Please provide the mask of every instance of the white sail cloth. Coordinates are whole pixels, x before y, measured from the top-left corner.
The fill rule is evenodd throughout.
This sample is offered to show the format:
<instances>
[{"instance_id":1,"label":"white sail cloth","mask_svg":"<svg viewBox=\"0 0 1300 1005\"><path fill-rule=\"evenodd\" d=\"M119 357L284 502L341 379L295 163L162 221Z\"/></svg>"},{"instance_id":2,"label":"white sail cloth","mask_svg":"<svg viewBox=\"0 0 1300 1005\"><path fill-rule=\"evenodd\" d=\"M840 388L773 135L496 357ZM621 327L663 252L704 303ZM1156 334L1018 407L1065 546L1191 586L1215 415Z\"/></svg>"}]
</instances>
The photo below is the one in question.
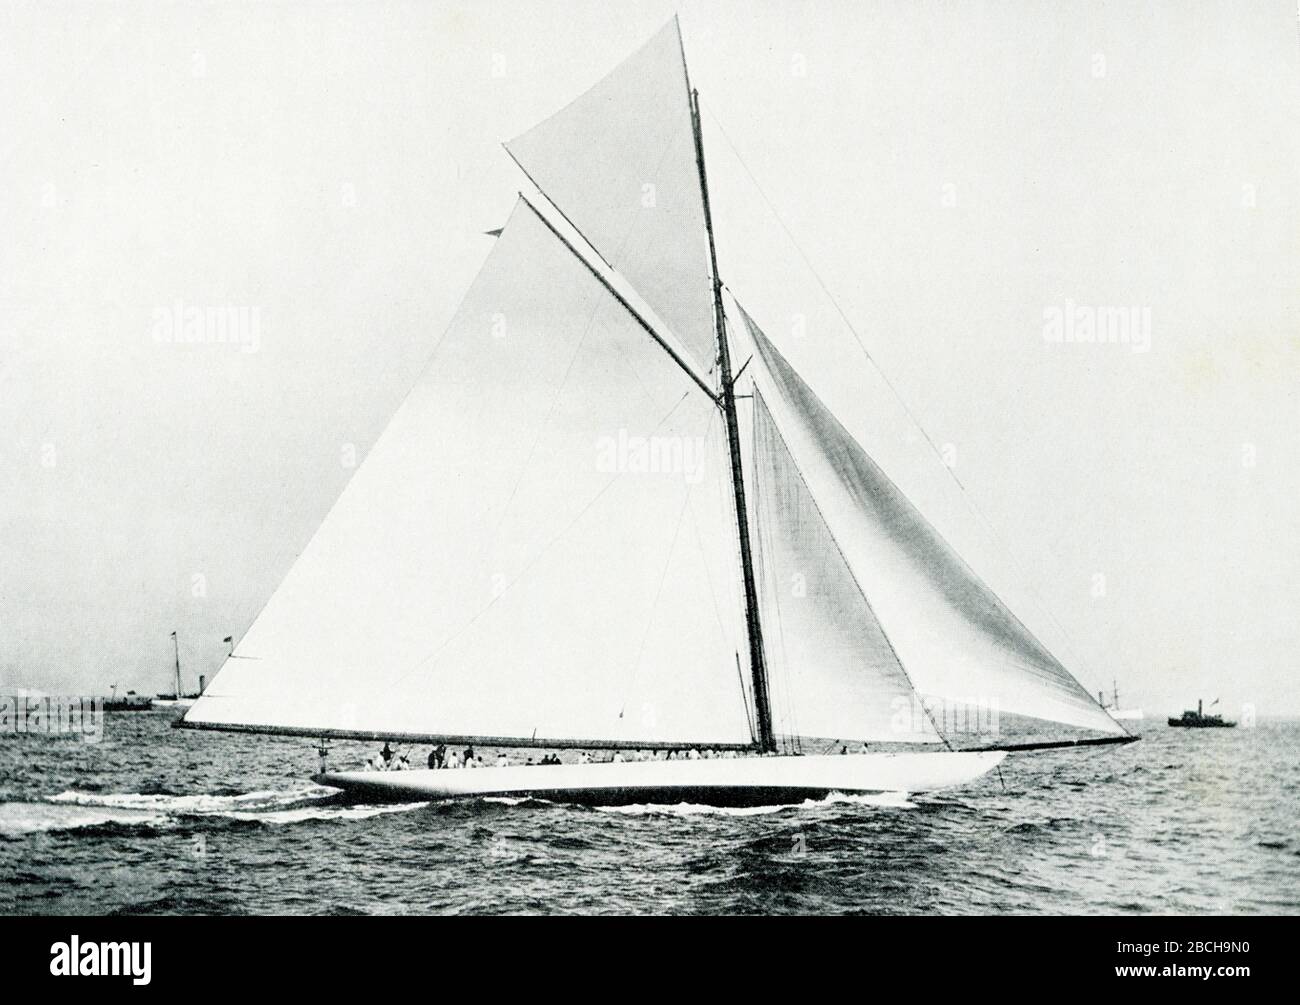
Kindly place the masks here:
<instances>
[{"instance_id":1,"label":"white sail cloth","mask_svg":"<svg viewBox=\"0 0 1300 1005\"><path fill-rule=\"evenodd\" d=\"M702 372L712 368L716 352L706 233L686 71L676 17L639 50L572 103L505 146L527 174L662 319Z\"/></svg>"},{"instance_id":2,"label":"white sail cloth","mask_svg":"<svg viewBox=\"0 0 1300 1005\"><path fill-rule=\"evenodd\" d=\"M923 712L916 716L914 691L825 521L761 396L754 401L753 519L756 563L760 569L768 672L776 732L782 735L892 742L939 742L939 737Z\"/></svg>"},{"instance_id":3,"label":"white sail cloth","mask_svg":"<svg viewBox=\"0 0 1300 1005\"><path fill-rule=\"evenodd\" d=\"M792 465L815 505L823 526L814 533L833 536L834 552L820 545L834 569L831 583L843 605L852 604L851 592L838 564L841 558L875 618L860 627L863 672L878 676L889 663L877 640L877 625L897 662L943 728L952 707L959 707L961 726L968 727L970 710L984 710L992 719L1005 712L1114 734L1122 730L932 527L797 374L743 309L744 324L757 350L754 368L762 397L756 421L761 430L774 419L781 436L759 435L758 449L778 453L780 460L760 459L759 466ZM806 504L796 500L791 512L804 512ZM809 561L809 568L826 576L817 563Z\"/></svg>"},{"instance_id":4,"label":"white sail cloth","mask_svg":"<svg viewBox=\"0 0 1300 1005\"><path fill-rule=\"evenodd\" d=\"M752 736L735 662L743 645L725 443L716 406L541 223L530 206L519 204L424 373L266 607L185 720L189 724L583 742L749 743Z\"/></svg>"}]
</instances>

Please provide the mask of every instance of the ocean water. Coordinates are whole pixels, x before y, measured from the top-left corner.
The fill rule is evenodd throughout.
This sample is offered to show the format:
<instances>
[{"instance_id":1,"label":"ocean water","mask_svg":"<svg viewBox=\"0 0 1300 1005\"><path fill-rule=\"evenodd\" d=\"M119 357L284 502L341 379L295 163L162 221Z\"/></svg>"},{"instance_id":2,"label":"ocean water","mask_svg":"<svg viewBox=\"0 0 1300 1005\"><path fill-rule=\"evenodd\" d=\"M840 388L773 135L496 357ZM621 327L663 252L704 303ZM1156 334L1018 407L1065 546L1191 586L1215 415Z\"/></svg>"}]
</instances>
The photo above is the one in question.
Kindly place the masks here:
<instances>
[{"instance_id":1,"label":"ocean water","mask_svg":"<svg viewBox=\"0 0 1300 1005\"><path fill-rule=\"evenodd\" d=\"M379 806L350 805L306 780L318 767L313 745L305 740L177 731L166 713L109 714L101 743L86 743L70 736L0 734L0 914L851 913L923 914L1300 913L1300 722L1274 722L1229 730L1177 730L1151 720L1142 725L1143 742L1121 747L1011 755L998 772L967 788L929 795L835 798L794 807L736 810L686 806L586 809L522 799ZM331 765L359 764L372 745L335 744Z\"/></svg>"}]
</instances>

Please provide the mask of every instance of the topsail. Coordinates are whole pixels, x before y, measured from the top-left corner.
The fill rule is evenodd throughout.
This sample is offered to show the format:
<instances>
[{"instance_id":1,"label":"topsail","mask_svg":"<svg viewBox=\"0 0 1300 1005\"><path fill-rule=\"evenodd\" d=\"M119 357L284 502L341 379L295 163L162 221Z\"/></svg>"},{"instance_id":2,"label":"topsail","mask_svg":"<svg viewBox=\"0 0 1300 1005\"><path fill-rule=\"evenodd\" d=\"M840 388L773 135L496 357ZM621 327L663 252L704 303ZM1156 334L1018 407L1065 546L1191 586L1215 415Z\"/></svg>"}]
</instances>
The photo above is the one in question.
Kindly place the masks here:
<instances>
[{"instance_id":1,"label":"topsail","mask_svg":"<svg viewBox=\"0 0 1300 1005\"><path fill-rule=\"evenodd\" d=\"M587 239L606 262L620 273L661 318L703 372L712 368L716 353L704 212L698 177L686 71L678 23L675 17L636 53L574 102L505 146L527 174Z\"/></svg>"}]
</instances>

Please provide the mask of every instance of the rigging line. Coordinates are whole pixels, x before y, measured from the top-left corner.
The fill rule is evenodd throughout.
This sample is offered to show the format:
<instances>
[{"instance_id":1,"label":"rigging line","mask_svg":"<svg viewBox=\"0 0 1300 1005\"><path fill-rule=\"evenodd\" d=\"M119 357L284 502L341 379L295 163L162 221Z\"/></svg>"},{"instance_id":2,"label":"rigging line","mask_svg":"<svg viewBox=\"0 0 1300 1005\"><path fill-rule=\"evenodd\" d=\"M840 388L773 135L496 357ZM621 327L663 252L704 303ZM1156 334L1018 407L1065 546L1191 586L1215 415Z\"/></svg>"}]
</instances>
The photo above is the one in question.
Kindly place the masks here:
<instances>
[{"instance_id":1,"label":"rigging line","mask_svg":"<svg viewBox=\"0 0 1300 1005\"><path fill-rule=\"evenodd\" d=\"M706 584L709 590L711 601L722 639L728 648L734 648L734 639L727 630L722 616L707 557L709 553L703 544L699 518L695 505L693 497L688 497L692 520L691 521L698 551L703 557ZM710 427L706 434L706 452L708 437L712 435L713 423L710 421Z\"/></svg>"},{"instance_id":2,"label":"rigging line","mask_svg":"<svg viewBox=\"0 0 1300 1005\"><path fill-rule=\"evenodd\" d=\"M787 225L751 171L718 118L710 108L709 115L774 218L779 224L806 267L857 342L864 355L877 371L891 393L903 408L917 429L925 439L938 459L943 463L942 453L883 369L868 350L864 341L798 243ZM964 489L960 480L952 469L944 464L953 479Z\"/></svg>"},{"instance_id":3,"label":"rigging line","mask_svg":"<svg viewBox=\"0 0 1300 1005\"><path fill-rule=\"evenodd\" d=\"M427 663L467 631L521 580L586 514L595 504L626 472L622 471L616 473L602 486L573 518L542 547L515 577L498 592L465 623L442 642L431 652L421 658L398 676L378 686L386 688L393 688ZM657 432L668 420L676 410L692 394L688 389L659 421L651 432Z\"/></svg>"},{"instance_id":4,"label":"rigging line","mask_svg":"<svg viewBox=\"0 0 1300 1005\"><path fill-rule=\"evenodd\" d=\"M679 512L653 600L650 606L641 640L633 661L631 676L625 688L625 695L634 688L641 661L667 576L675 552L681 529L690 506L691 497L694 486L687 482L685 497ZM705 436L707 438L711 429L716 410L710 410ZM626 708L626 696L620 709L618 718L622 719Z\"/></svg>"},{"instance_id":5,"label":"rigging line","mask_svg":"<svg viewBox=\"0 0 1300 1005\"><path fill-rule=\"evenodd\" d=\"M618 360L635 381L641 394L649 405L656 406L657 402L646 386L637 367L633 366L625 354L618 354ZM718 609L716 596L714 592L707 557L704 561L706 578L724 643L728 648L732 648L732 641L727 633ZM706 555L702 542L692 494L688 493L688 503L691 509L692 519L698 546L702 555ZM710 417L705 434L705 451L707 456L707 441L714 427L712 416L717 415L720 409L714 408L710 410ZM705 463L702 457L701 464Z\"/></svg>"},{"instance_id":6,"label":"rigging line","mask_svg":"<svg viewBox=\"0 0 1300 1005\"><path fill-rule=\"evenodd\" d=\"M854 338L863 354L926 442L944 470L960 490L966 504L987 529L1001 552L1010 558L1014 573L1027 586L1030 581L1012 550L1006 546L1003 536L984 513L953 468L945 462L940 449L881 366L868 349L865 342L819 274L749 167L717 116L709 107L708 111L711 119L770 212L820 288ZM1090 661L1084 658L1082 650L1047 604L1028 591L1028 595L1038 609L1052 624L1073 654L1074 659L1086 669L1090 677L1096 678L1097 674Z\"/></svg>"},{"instance_id":7,"label":"rigging line","mask_svg":"<svg viewBox=\"0 0 1300 1005\"><path fill-rule=\"evenodd\" d=\"M736 649L734 653L742 703L747 719L747 723L752 743L757 743L757 736L756 725L750 709L743 670L740 663L739 653Z\"/></svg>"},{"instance_id":8,"label":"rigging line","mask_svg":"<svg viewBox=\"0 0 1300 1005\"><path fill-rule=\"evenodd\" d=\"M785 450L791 465L798 476L820 520L837 551L858 592L881 633L899 669L921 704L936 733L950 751L955 749L940 729L923 696L916 687L872 605L845 554L832 527L826 518L797 460L776 423L756 386L755 391L757 399L769 417L769 425Z\"/></svg>"},{"instance_id":9,"label":"rigging line","mask_svg":"<svg viewBox=\"0 0 1300 1005\"><path fill-rule=\"evenodd\" d=\"M593 305L581 336L577 342L562 376L552 395L546 415L537 427L527 455L494 528L490 540L492 544L496 543L501 528L509 514L510 508L527 473L542 437L550 425L562 393L567 386L574 366L591 331L596 317L603 303L602 298L597 294L593 299Z\"/></svg>"},{"instance_id":10,"label":"rigging line","mask_svg":"<svg viewBox=\"0 0 1300 1005\"><path fill-rule=\"evenodd\" d=\"M519 198L592 275L611 293L631 316L715 404L720 404L717 394L695 371L686 361L643 316L574 246L526 197L520 194Z\"/></svg>"}]
</instances>

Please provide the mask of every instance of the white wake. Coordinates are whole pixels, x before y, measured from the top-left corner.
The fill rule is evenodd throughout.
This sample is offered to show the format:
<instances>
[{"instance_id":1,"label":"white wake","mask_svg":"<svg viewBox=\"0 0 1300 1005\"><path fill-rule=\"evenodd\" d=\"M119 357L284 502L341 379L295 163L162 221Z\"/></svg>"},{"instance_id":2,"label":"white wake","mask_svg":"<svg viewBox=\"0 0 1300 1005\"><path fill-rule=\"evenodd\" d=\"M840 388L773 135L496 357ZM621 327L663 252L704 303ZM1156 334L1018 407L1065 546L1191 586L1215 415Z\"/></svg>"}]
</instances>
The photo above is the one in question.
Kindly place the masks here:
<instances>
[{"instance_id":1,"label":"white wake","mask_svg":"<svg viewBox=\"0 0 1300 1005\"><path fill-rule=\"evenodd\" d=\"M172 795L133 793L93 793L71 790L38 801L0 803L0 836L10 837L43 832L84 829L112 824L164 828L179 825L185 818L210 817L283 825L315 820L360 820L390 813L404 812L427 805L423 803L372 805L351 805L334 802L338 790L320 786L305 786L284 791L261 791L231 795Z\"/></svg>"}]
</instances>

